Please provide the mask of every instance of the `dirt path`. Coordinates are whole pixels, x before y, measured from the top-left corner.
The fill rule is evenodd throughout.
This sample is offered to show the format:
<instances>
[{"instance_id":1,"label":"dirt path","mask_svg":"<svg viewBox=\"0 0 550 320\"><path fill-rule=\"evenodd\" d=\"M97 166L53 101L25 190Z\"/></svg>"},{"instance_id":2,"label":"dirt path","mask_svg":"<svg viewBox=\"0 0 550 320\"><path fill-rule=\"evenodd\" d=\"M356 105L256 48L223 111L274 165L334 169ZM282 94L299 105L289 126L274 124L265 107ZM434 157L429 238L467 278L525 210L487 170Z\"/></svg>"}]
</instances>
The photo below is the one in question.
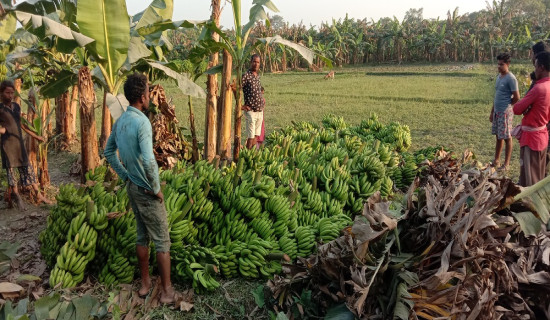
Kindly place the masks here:
<instances>
[{"instance_id":1,"label":"dirt path","mask_svg":"<svg viewBox=\"0 0 550 320\"><path fill-rule=\"evenodd\" d=\"M16 243L20 246L16 254L12 259L11 264L11 270L0 275L0 281L13 281L20 275L26 274L40 277L43 281L47 280L46 264L40 253L40 247L38 239L41 231L45 229L47 222L47 218L50 210L48 206L37 206L27 203L27 211L22 211L17 208L9 209L3 198L4 190L0 190L0 244L5 242ZM59 153L55 154L51 154L49 160L49 171L51 178L52 186L48 188L47 193L50 198L54 199L59 184L66 183L78 183L78 178L69 175L70 159L75 157L70 153Z\"/></svg>"}]
</instances>

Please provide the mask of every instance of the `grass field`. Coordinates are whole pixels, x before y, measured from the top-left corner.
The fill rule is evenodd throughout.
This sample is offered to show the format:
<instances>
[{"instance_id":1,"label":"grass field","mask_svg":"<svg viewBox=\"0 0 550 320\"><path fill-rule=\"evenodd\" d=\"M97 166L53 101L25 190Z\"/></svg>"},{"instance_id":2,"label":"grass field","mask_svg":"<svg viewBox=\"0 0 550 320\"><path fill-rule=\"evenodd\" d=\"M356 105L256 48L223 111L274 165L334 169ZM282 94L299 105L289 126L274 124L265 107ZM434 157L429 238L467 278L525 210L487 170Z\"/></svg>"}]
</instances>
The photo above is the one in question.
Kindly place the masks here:
<instances>
[{"instance_id":1,"label":"grass field","mask_svg":"<svg viewBox=\"0 0 550 320\"><path fill-rule=\"evenodd\" d=\"M323 80L323 73L290 72L282 74L263 74L262 83L266 90L266 106L265 115L267 132L286 126L297 120L320 121L325 114L331 113L343 117L350 124L356 124L375 112L383 123L396 121L409 126L413 137L413 150L431 146L443 145L457 152L469 149L475 153L478 160L484 163L491 161L494 153L494 136L491 135L489 118L494 92L494 78L496 74L496 67L489 65L441 64L440 65L389 65L336 69L335 80ZM178 118L187 125L188 112L187 100L172 83L166 83L165 88L177 107ZM204 102L194 99L194 105L198 135L202 138L204 130ZM513 153L510 175L517 178L519 170L519 145L515 143ZM518 123L522 117L516 116L514 121ZM204 86L204 79L200 79L199 83ZM530 67L526 63L522 67Z\"/></svg>"}]
</instances>

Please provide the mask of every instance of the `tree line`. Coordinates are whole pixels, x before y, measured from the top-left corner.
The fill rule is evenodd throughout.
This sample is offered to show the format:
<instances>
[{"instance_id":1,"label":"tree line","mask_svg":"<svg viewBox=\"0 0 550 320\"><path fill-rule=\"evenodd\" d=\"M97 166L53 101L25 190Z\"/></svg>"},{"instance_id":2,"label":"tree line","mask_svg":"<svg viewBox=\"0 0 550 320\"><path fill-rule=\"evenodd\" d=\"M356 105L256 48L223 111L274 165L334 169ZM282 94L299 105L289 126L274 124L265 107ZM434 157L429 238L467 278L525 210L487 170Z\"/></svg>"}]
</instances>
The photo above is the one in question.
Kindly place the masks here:
<instances>
[{"instance_id":1,"label":"tree line","mask_svg":"<svg viewBox=\"0 0 550 320\"><path fill-rule=\"evenodd\" d=\"M377 63L430 62L478 62L491 61L499 52L508 51L515 59L529 59L529 48L536 42L550 37L550 0L496 0L486 2L486 8L476 12L460 14L459 7L448 11L446 17L431 19L423 18L423 9L409 9L401 20L394 16L382 18L377 21L366 18L362 19L342 18L323 23L319 26L307 26L302 23L292 24L285 22L283 17L276 15L270 17L270 25L259 21L251 31L250 41L254 42L256 38L270 37L278 34L283 38L303 45L313 50L319 55L332 60L336 66ZM264 59L263 71L276 72L309 67L296 52L282 45L264 45L256 49ZM169 35L176 47L170 57L174 59L187 59L200 34L200 30L186 30L174 30ZM316 58L313 68L323 68L325 64L322 59Z\"/></svg>"}]
</instances>

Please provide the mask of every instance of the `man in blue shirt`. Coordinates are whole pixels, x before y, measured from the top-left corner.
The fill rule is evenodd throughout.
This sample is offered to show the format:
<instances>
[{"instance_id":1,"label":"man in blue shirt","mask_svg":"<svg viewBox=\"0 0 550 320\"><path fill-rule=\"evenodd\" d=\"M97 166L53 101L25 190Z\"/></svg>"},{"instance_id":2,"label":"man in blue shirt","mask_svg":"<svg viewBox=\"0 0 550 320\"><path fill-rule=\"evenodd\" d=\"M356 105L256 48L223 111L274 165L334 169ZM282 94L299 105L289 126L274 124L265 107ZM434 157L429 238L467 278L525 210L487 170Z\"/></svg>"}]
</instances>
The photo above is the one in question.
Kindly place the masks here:
<instances>
[{"instance_id":1,"label":"man in blue shirt","mask_svg":"<svg viewBox=\"0 0 550 320\"><path fill-rule=\"evenodd\" d=\"M166 210L164 204L164 198L160 188L158 168L153 152L152 141L152 130L150 122L143 112L148 109L150 100L148 80L145 76L137 73L128 77L124 85L124 93L130 105L115 123L104 152L106 159L119 176L125 181L128 195L137 223L137 239L136 248L142 283L138 294L143 297L147 295L152 286L149 274L149 244L150 240L154 241L162 287L160 303L173 303L175 291L172 287L170 277L170 241ZM117 148L120 156L120 161L117 155Z\"/></svg>"}]
</instances>

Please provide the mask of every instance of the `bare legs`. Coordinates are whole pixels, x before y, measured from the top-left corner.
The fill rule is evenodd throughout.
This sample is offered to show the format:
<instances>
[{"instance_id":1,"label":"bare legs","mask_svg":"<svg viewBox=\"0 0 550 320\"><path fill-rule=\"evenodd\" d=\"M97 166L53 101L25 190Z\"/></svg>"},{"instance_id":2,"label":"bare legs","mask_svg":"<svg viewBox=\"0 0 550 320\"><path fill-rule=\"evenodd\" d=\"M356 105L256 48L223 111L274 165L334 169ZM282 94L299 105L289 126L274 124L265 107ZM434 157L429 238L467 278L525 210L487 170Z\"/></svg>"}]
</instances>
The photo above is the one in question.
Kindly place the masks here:
<instances>
[{"instance_id":1,"label":"bare legs","mask_svg":"<svg viewBox=\"0 0 550 320\"><path fill-rule=\"evenodd\" d=\"M166 304L174 302L174 294L175 292L171 284L170 275L170 252L159 252L157 255L157 260L161 282L161 293L160 302ZM138 293L141 296L146 296L152 286L149 274L149 248L143 246L137 245L136 248L141 278L141 287Z\"/></svg>"},{"instance_id":2,"label":"bare legs","mask_svg":"<svg viewBox=\"0 0 550 320\"><path fill-rule=\"evenodd\" d=\"M175 292L171 284L170 273L170 252L158 252L157 255L157 259L158 265L161 281L162 288L160 302L165 304L174 303L174 296Z\"/></svg>"},{"instance_id":3,"label":"bare legs","mask_svg":"<svg viewBox=\"0 0 550 320\"><path fill-rule=\"evenodd\" d=\"M257 138L258 140L259 136L255 136L254 138L248 138L246 144L247 149L251 149L255 147L256 147L257 143Z\"/></svg>"},{"instance_id":4,"label":"bare legs","mask_svg":"<svg viewBox=\"0 0 550 320\"><path fill-rule=\"evenodd\" d=\"M512 151L512 138L504 139L498 139L497 137L496 141L495 152L495 156L493 162L494 165L497 166L500 164L500 158L502 151L503 146L505 145L505 160L503 165L506 169L507 168L509 167Z\"/></svg>"},{"instance_id":5,"label":"bare legs","mask_svg":"<svg viewBox=\"0 0 550 320\"><path fill-rule=\"evenodd\" d=\"M151 280L149 274L149 248L144 246L136 245L136 249L141 279L141 287L138 293L141 296L146 296L149 291L151 287Z\"/></svg>"}]
</instances>

